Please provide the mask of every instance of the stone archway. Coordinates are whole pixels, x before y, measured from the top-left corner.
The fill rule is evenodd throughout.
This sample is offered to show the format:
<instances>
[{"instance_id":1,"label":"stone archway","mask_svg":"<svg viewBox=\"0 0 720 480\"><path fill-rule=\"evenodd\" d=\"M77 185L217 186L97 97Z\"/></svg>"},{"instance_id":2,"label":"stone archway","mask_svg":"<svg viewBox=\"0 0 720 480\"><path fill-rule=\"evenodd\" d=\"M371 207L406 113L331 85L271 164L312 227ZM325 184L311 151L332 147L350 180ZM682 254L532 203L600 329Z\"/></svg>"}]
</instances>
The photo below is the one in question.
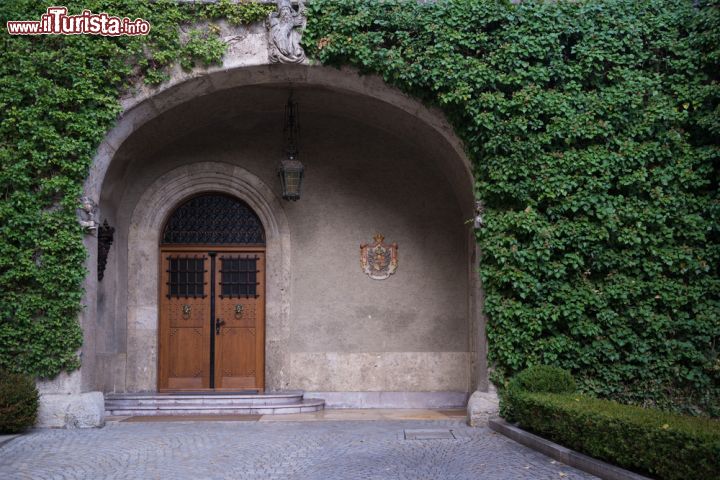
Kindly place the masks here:
<instances>
[{"instance_id":1,"label":"stone archway","mask_svg":"<svg viewBox=\"0 0 720 480\"><path fill-rule=\"evenodd\" d=\"M276 296L268 305L267 369L274 372L268 379L272 387L281 388L286 385L287 372L284 345L290 313L290 237L284 211L276 194L256 176L234 165L213 161L179 167L154 181L130 213L122 211L112 212L105 200L124 182L123 171L127 156L123 151L131 138L142 130L148 141L169 141L166 131L154 130L159 119L195 100L245 87L312 87L334 92L349 99L368 99L386 107L389 114L372 119L377 127L416 143L418 148L429 153L454 193L464 219L472 218L475 212L472 169L462 144L440 111L425 106L374 76L363 76L351 68L338 69L311 65L267 65L265 30L253 25L241 43L232 47L221 66L184 73L176 71L168 82L155 89L141 88L138 94L122 99L123 112L100 146L85 184L85 194L100 205L100 216L122 216L130 226L126 231L117 231L118 241L110 255L115 269L143 261L153 262L157 252L152 223L161 220L177 199L210 186L217 191L218 185L252 205L263 219L276 252L272 274L277 286ZM145 280L118 275L115 286L121 291L115 298L105 298L97 282L97 238L87 237L85 243L89 253L84 303L86 307L79 318L84 331L83 366L80 372L40 386L45 393L67 393L97 390L115 391L114 381L107 383L107 377L122 377L121 391L153 389L156 351L144 338L143 333L153 332L157 302L151 299L154 289L131 292L128 285L145 285ZM466 275L468 290L465 297L472 374L467 388L486 391L488 386L482 295L477 272L477 253L472 230L466 230ZM127 345L127 350L112 357L98 355L109 332ZM192 122L206 120L189 116L186 121L180 120L178 131L190 129ZM133 254L127 247L131 244L154 246L148 251L143 247ZM241 178L242 182L228 180L225 176ZM108 314L116 324L107 326ZM352 109L340 113L353 117Z\"/></svg>"}]
</instances>

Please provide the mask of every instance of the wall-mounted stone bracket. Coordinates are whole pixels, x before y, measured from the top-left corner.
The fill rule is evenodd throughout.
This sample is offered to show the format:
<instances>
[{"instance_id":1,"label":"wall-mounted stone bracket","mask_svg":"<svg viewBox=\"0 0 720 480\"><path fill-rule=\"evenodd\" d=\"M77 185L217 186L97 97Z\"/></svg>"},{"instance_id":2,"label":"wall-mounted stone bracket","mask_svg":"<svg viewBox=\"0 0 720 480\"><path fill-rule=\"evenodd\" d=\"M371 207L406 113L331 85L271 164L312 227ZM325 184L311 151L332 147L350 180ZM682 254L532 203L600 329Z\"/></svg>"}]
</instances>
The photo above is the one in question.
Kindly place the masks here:
<instances>
[{"instance_id":1,"label":"wall-mounted stone bracket","mask_svg":"<svg viewBox=\"0 0 720 480\"><path fill-rule=\"evenodd\" d=\"M483 216L485 210L483 202L479 200L476 200L475 205L475 215L473 223L475 229L481 229L484 225L484 220Z\"/></svg>"},{"instance_id":2,"label":"wall-mounted stone bracket","mask_svg":"<svg viewBox=\"0 0 720 480\"><path fill-rule=\"evenodd\" d=\"M94 235L97 231L99 223L96 218L98 207L94 200L86 196L81 198L80 199L80 207L77 211L80 225L86 234Z\"/></svg>"}]
</instances>

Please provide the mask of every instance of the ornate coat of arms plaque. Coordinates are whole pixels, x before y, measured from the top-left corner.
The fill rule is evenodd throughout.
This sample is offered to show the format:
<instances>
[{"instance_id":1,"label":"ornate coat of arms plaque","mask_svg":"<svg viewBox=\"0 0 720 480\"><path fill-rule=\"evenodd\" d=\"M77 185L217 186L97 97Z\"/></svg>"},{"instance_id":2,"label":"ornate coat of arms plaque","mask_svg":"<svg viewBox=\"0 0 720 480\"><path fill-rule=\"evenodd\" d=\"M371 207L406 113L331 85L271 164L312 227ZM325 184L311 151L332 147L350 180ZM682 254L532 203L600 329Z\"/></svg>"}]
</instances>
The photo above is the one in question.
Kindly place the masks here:
<instances>
[{"instance_id":1,"label":"ornate coat of arms plaque","mask_svg":"<svg viewBox=\"0 0 720 480\"><path fill-rule=\"evenodd\" d=\"M387 278L396 271L398 264L397 243L387 244L383 243L384 236L380 234L376 234L373 238L376 243L370 244L361 244L360 249L360 254L361 266L363 270L371 279L382 280Z\"/></svg>"}]
</instances>

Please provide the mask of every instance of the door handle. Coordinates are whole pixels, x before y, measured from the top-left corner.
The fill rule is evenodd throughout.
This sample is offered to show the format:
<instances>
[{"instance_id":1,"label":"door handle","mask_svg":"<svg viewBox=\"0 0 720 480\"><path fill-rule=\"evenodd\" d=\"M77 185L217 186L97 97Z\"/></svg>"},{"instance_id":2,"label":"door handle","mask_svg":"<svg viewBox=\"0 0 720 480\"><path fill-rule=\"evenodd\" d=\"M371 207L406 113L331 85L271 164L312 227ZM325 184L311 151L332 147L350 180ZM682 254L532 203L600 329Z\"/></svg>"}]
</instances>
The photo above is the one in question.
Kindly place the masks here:
<instances>
[{"instance_id":1,"label":"door handle","mask_svg":"<svg viewBox=\"0 0 720 480\"><path fill-rule=\"evenodd\" d=\"M226 322L225 321L218 318L216 318L215 327L216 335L220 335L220 330L221 326L225 325Z\"/></svg>"}]
</instances>

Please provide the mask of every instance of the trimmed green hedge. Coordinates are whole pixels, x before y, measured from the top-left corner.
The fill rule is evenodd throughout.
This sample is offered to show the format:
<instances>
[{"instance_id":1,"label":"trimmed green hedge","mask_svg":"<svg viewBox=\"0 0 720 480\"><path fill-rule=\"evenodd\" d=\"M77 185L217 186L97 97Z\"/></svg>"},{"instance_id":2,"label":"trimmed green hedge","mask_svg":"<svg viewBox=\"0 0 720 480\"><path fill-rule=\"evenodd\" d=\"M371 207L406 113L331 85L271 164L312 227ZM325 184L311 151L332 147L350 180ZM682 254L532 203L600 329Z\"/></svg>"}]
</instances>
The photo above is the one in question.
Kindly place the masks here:
<instances>
[{"instance_id":1,"label":"trimmed green hedge","mask_svg":"<svg viewBox=\"0 0 720 480\"><path fill-rule=\"evenodd\" d=\"M570 448L623 467L669 480L708 479L720 479L720 421L704 417L683 416L654 409L623 405L613 401L602 400L575 393L551 393L538 391L532 392L525 390L515 376L503 394L500 413L509 421L516 422L523 428Z\"/></svg>"},{"instance_id":2,"label":"trimmed green hedge","mask_svg":"<svg viewBox=\"0 0 720 480\"><path fill-rule=\"evenodd\" d=\"M39 407L39 395L33 379L26 375L10 373L0 368L0 434L9 434L18 433L34 425Z\"/></svg>"}]
</instances>

